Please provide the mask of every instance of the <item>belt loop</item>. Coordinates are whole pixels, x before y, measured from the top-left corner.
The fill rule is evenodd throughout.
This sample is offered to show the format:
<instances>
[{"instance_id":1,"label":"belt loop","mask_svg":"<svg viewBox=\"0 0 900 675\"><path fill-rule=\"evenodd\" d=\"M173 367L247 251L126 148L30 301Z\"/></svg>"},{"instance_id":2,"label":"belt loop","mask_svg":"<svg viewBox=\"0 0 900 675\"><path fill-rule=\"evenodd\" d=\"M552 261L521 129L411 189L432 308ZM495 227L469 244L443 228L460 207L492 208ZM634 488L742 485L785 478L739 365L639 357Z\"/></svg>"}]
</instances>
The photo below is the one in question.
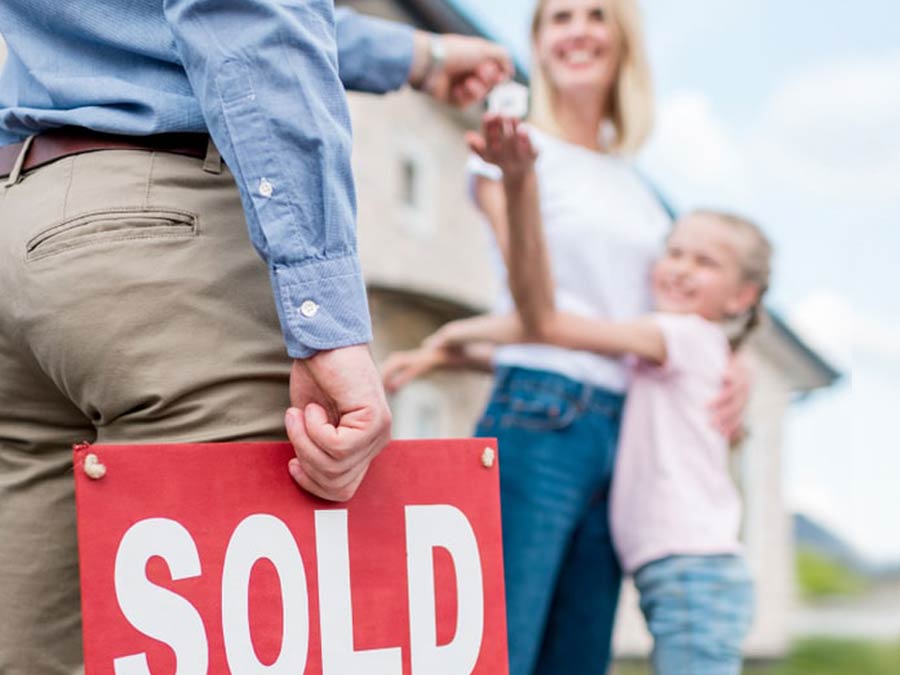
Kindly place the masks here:
<instances>
[{"instance_id":1,"label":"belt loop","mask_svg":"<svg viewBox=\"0 0 900 675\"><path fill-rule=\"evenodd\" d=\"M32 134L26 138L18 155L14 165L4 185L6 188L10 188L19 182L23 166L28 153L36 134Z\"/></svg>"},{"instance_id":2,"label":"belt loop","mask_svg":"<svg viewBox=\"0 0 900 675\"><path fill-rule=\"evenodd\" d=\"M513 367L507 366L498 366L495 373L496 387L498 389L505 388L511 379Z\"/></svg>"},{"instance_id":3,"label":"belt loop","mask_svg":"<svg viewBox=\"0 0 900 675\"><path fill-rule=\"evenodd\" d=\"M222 174L222 159L220 154L211 137L208 140L206 156L204 160L203 169L205 172L213 174Z\"/></svg>"},{"instance_id":4,"label":"belt loop","mask_svg":"<svg viewBox=\"0 0 900 675\"><path fill-rule=\"evenodd\" d=\"M594 385L587 383L582 383L582 389L579 404L581 410L585 410L589 409L593 401L596 389Z\"/></svg>"}]
</instances>

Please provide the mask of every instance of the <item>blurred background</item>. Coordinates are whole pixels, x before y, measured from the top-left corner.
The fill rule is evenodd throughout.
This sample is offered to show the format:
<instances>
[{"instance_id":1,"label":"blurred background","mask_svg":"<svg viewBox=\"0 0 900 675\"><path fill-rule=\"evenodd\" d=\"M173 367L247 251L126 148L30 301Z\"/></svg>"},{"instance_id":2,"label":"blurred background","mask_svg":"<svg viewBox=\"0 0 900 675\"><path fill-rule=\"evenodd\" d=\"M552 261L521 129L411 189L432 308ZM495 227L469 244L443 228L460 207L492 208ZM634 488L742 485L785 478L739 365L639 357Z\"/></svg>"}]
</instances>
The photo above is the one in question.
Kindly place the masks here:
<instances>
[{"instance_id":1,"label":"blurred background","mask_svg":"<svg viewBox=\"0 0 900 675\"><path fill-rule=\"evenodd\" d=\"M751 436L734 463L745 501L744 537L759 589L757 621L748 644L750 674L900 673L900 449L892 418L900 403L900 282L895 264L900 248L900 6L883 0L863 0L851 6L831 0L816 3L769 0L642 0L657 97L656 131L637 163L677 210L706 206L736 210L761 222L777 245L776 276L769 302L772 320L751 345L757 386L750 408ZM413 346L444 321L487 309L495 293L484 241L488 231L468 203L462 130L479 125L479 110L457 115L405 91L385 99L354 95L355 160L360 198L360 247L370 286L378 355ZM513 49L524 82L529 70L528 30L532 0L357 0L344 4L435 30L482 34ZM411 385L392 400L399 437L469 435L485 398L487 383L477 375L439 374ZM626 586L616 633L619 673L643 673L649 643L632 589Z\"/></svg>"},{"instance_id":2,"label":"blurred background","mask_svg":"<svg viewBox=\"0 0 900 675\"><path fill-rule=\"evenodd\" d=\"M657 95L657 129L637 164L678 211L702 205L737 210L759 221L777 244L776 276L770 299L771 320L750 346L757 384L749 412L751 433L733 467L745 499L744 537L759 590L757 621L748 645L748 673L775 675L900 673L900 445L892 419L900 405L900 188L900 4L882 0L804 2L777 0L642 0ZM408 91L384 97L351 95L360 206L360 250L369 284L378 358L395 349L411 348L445 321L489 309L495 291L486 244L487 230L468 201L463 130L479 126L480 111L452 112ZM528 79L531 0L342 0L363 12L386 16L435 31L480 34L507 44L515 53L523 82ZM482 375L439 373L410 385L393 399L397 437L469 436L490 384ZM649 643L632 589L626 586L616 633L619 675L643 674Z\"/></svg>"}]
</instances>

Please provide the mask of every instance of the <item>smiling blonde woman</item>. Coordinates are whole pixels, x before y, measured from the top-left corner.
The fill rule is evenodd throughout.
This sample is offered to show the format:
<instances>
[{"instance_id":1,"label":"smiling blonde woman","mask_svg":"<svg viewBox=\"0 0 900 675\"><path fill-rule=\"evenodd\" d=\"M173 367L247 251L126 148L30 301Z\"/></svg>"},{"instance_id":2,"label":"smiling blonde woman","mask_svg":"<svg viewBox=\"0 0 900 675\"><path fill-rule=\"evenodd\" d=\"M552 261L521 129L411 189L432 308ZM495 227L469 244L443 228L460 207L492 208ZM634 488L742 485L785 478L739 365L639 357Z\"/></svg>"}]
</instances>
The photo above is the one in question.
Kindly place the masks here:
<instances>
[{"instance_id":1,"label":"smiling blonde woman","mask_svg":"<svg viewBox=\"0 0 900 675\"><path fill-rule=\"evenodd\" d=\"M568 7L553 0L540 0L533 16L531 27L534 66L530 78L531 101L530 122L536 126L557 136L565 136L565 131L556 114L566 115L566 111L561 111L560 90L554 83L551 62L542 59L538 45L551 41L557 31L567 30L571 22L570 12L575 12L581 4L590 11L602 10L612 44L610 58L618 61L617 68L606 70L613 80L601 82L604 91L594 91L598 96L604 93L602 110L606 127L600 134L606 138L609 151L626 155L635 153L640 149L652 130L654 108L651 75L645 48L640 14L636 3L631 0L608 0L604 2L577 2L565 3ZM547 8L556 12L547 18Z\"/></svg>"},{"instance_id":2,"label":"smiling blonde woman","mask_svg":"<svg viewBox=\"0 0 900 675\"><path fill-rule=\"evenodd\" d=\"M533 59L529 137L538 154L533 172L520 175L514 167L473 163L475 201L493 230L504 265L498 265L498 275L511 284L494 305L497 312L513 310L513 297L533 299L522 307L549 306L591 316L626 320L650 309L648 272L672 223L669 215L626 158L638 151L652 128L653 105L650 77L637 5L633 0L541 0L531 23ZM621 575L610 534L608 498L628 377L620 361L595 354L548 345L516 344L496 348L493 359L496 371L495 390L475 434L499 439L511 675L601 674L607 670ZM515 274L513 266L532 260L533 243L516 236L530 229L509 224L540 217L547 244L547 260L528 274ZM483 138L471 139L474 151L490 151L498 141L496 121L488 120ZM543 271L555 280L556 295L535 303L549 285L538 283Z\"/></svg>"}]
</instances>

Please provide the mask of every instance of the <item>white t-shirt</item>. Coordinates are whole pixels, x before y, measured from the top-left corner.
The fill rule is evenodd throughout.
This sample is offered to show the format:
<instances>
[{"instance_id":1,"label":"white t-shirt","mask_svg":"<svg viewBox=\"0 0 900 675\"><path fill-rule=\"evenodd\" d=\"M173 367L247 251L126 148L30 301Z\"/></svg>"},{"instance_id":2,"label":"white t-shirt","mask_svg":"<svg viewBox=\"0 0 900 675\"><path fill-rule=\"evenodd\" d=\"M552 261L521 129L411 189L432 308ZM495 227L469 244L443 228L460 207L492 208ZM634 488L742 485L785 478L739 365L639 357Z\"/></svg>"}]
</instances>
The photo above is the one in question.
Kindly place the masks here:
<instances>
[{"instance_id":1,"label":"white t-shirt","mask_svg":"<svg viewBox=\"0 0 900 675\"><path fill-rule=\"evenodd\" d=\"M655 319L664 334L667 356L665 365L660 367L633 359L633 374L624 412L610 499L610 517L613 541L624 570L631 574L647 563L672 555L703 555L739 553L740 499L729 470L730 451L726 438L712 427L708 404L719 392L731 351L722 327L696 315L656 314Z\"/></svg>"},{"instance_id":2,"label":"white t-shirt","mask_svg":"<svg viewBox=\"0 0 900 675\"><path fill-rule=\"evenodd\" d=\"M671 222L658 199L631 166L619 157L592 151L531 128L531 139L539 153L536 165L543 225L556 286L556 306L564 311L611 320L623 320L646 314L651 310L649 275L652 263L660 253ZM499 347L494 358L498 365L523 367L556 372L575 380L624 393L629 375L621 361L585 352L544 345L523 344ZM496 271L500 280L500 293L495 302L495 311L501 313L514 311L514 304L508 289L505 265L492 237ZM472 174L500 181L500 169L473 156L469 166Z\"/></svg>"}]
</instances>

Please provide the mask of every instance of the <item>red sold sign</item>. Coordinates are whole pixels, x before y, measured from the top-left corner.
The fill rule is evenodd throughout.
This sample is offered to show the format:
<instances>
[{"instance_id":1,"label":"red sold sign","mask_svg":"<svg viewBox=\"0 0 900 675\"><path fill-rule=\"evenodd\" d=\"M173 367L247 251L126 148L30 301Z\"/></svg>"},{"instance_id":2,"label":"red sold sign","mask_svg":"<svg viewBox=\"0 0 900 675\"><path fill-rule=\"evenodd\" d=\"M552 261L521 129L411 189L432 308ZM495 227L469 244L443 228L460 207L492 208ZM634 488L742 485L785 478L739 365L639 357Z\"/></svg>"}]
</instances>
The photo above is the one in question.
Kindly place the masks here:
<instances>
[{"instance_id":1,"label":"red sold sign","mask_svg":"<svg viewBox=\"0 0 900 675\"><path fill-rule=\"evenodd\" d=\"M494 441L474 440L395 442L374 462L357 496L348 504L331 504L311 497L297 488L286 471L292 448L282 443L146 446L92 446L76 450L75 456L86 675L143 675L270 674L301 675L503 675L508 674L497 466L493 461Z\"/></svg>"}]
</instances>

